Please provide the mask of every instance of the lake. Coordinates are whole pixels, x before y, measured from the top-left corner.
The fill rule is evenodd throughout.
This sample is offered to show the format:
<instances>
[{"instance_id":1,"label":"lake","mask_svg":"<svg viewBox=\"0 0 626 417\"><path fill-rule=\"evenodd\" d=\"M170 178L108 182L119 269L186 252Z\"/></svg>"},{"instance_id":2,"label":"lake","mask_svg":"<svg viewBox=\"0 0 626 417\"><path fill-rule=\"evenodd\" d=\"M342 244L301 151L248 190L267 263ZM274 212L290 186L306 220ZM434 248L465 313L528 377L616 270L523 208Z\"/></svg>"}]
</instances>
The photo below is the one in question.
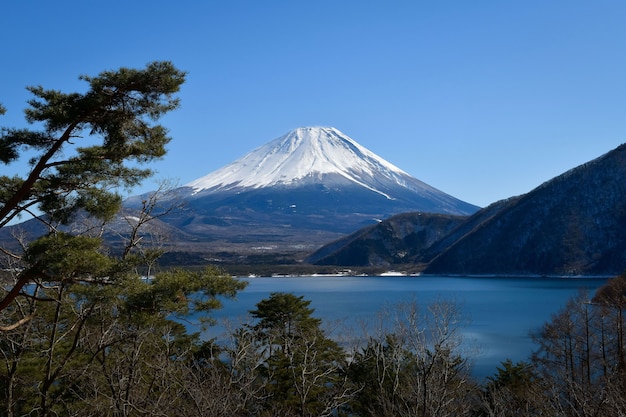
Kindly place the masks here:
<instances>
[{"instance_id":1,"label":"lake","mask_svg":"<svg viewBox=\"0 0 626 417\"><path fill-rule=\"evenodd\" d=\"M223 309L211 314L218 319L240 319L261 300L268 297L271 292L289 292L311 301L310 307L315 309L314 316L329 322L342 320L358 334L361 322L372 321L380 310L386 306L414 300L421 305L426 305L438 300L454 301L469 321L463 328L464 338L479 350L474 359L474 375L480 379L493 374L500 363L508 358L514 361L528 360L532 351L536 348L529 335L531 331L537 330L573 296L583 287L591 293L606 282L607 278L548 278L454 277L432 276L406 277L339 277L319 276L314 277L260 277L245 279L249 283L246 289L239 293L236 300L225 300ZM209 330L209 336L218 338L224 327L218 326Z\"/></svg>"}]
</instances>

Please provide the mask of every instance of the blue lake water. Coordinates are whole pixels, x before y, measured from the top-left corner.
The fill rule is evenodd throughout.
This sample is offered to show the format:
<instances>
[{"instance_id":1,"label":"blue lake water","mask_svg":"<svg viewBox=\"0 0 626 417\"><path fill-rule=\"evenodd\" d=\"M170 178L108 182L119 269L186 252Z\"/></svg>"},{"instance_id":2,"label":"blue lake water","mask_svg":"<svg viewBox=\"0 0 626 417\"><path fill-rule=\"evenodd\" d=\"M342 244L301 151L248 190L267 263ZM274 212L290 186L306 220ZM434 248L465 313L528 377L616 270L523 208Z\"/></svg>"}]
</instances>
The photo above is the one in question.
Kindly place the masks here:
<instances>
[{"instance_id":1,"label":"blue lake water","mask_svg":"<svg viewBox=\"0 0 626 417\"><path fill-rule=\"evenodd\" d=\"M289 292L311 301L310 307L315 309L314 316L329 322L342 321L348 326L358 327L360 323L374 320L378 312L387 306L403 302L415 301L422 306L440 300L453 301L462 312L469 323L463 327L464 338L479 350L474 355L474 375L479 378L493 374L500 363L508 358L514 361L528 360L532 351L536 348L530 337L530 332L538 329L563 307L569 298L577 294L582 287L592 293L607 281L602 278L494 278L425 276L415 277L373 277L346 277L250 278L247 288L239 293L236 300L225 300L223 309L211 314L219 320L225 318L239 320L261 300L268 297L271 292ZM223 327L217 326L209 330L208 336L220 338ZM360 332L355 327L355 335Z\"/></svg>"}]
</instances>

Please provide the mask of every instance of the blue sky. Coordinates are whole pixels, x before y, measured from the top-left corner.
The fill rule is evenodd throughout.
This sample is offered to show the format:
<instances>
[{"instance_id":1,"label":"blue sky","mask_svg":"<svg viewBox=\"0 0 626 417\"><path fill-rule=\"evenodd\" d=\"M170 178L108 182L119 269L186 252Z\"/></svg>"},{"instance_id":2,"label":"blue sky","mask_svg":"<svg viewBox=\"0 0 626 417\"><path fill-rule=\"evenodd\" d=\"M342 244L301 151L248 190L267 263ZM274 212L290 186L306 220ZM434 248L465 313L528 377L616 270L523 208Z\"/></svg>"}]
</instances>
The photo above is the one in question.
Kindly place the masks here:
<instances>
[{"instance_id":1,"label":"blue sky","mask_svg":"<svg viewBox=\"0 0 626 417\"><path fill-rule=\"evenodd\" d=\"M3 2L0 11L1 60L0 101L9 111L0 121L1 126L24 127L23 110L29 97L26 85L38 85L67 92L84 90L85 84L77 79L80 74L96 75L103 70L142 66L153 60L169 60L189 74L180 94L182 107L162 120L173 137L166 159L154 165L159 178L176 179L181 185L217 169L294 128L311 125L336 127L364 146L419 179L458 198L480 206L526 192L573 167L590 160L626 142L626 4L623 0L427 1L240 1L73 1L24 0ZM149 179L137 192L153 189L156 184Z\"/></svg>"}]
</instances>

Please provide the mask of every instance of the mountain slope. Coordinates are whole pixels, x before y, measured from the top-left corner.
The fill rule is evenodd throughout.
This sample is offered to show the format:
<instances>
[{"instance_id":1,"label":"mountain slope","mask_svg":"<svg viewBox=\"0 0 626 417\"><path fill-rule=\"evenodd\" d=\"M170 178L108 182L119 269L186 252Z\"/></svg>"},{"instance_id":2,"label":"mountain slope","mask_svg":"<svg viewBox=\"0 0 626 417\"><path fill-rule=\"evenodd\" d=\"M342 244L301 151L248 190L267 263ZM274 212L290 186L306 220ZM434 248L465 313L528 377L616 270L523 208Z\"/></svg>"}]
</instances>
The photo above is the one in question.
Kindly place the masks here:
<instances>
[{"instance_id":1,"label":"mountain slope","mask_svg":"<svg viewBox=\"0 0 626 417\"><path fill-rule=\"evenodd\" d=\"M187 184L192 190L192 196L200 197L204 195L225 192L238 192L265 189L296 189L322 185L329 190L350 185L377 194L386 199L413 202L431 207L437 212L447 212L455 214L467 214L476 211L476 207L452 197L416 179L400 169L371 152L335 128L313 127L296 129L262 146L220 169Z\"/></svg>"},{"instance_id":2,"label":"mountain slope","mask_svg":"<svg viewBox=\"0 0 626 417\"><path fill-rule=\"evenodd\" d=\"M623 272L626 268L626 167L626 145L622 145L614 150L592 161L571 170L524 195L506 202L496 215L482 223L449 246L433 259L427 269L429 273L454 273L477 274L486 273L525 274L614 274Z\"/></svg>"},{"instance_id":3,"label":"mountain slope","mask_svg":"<svg viewBox=\"0 0 626 417\"><path fill-rule=\"evenodd\" d=\"M423 242L407 248L406 242L390 233L373 233L374 228L367 228L353 234L353 238L335 242L320 249L309 258L312 262L321 263L331 262L338 265L359 265L363 259L373 265L380 260L388 261L392 264L428 264L423 272L436 274L557 275L614 275L626 271L626 198L626 145L623 145L592 161L575 168L545 183L526 194L497 202L479 211L451 229L442 237L425 247ZM406 229L415 227L415 218L400 215L395 221L394 229ZM401 259L390 255L395 253L407 253Z\"/></svg>"},{"instance_id":4,"label":"mountain slope","mask_svg":"<svg viewBox=\"0 0 626 417\"><path fill-rule=\"evenodd\" d=\"M169 223L194 236L201 242L227 242L232 245L248 246L259 243L313 249L353 231L399 213L415 211L465 215L475 212L477 207L457 199L418 180L376 155L334 128L309 127L296 129L264 145L226 166L187 184L176 191L177 199L184 202L187 210L167 219ZM129 208L137 204L141 197L126 201Z\"/></svg>"},{"instance_id":5,"label":"mountain slope","mask_svg":"<svg viewBox=\"0 0 626 417\"><path fill-rule=\"evenodd\" d=\"M306 262L322 265L370 266L389 266L400 263L415 262L416 256L456 228L465 221L466 217L440 214L424 213L406 213L396 215L375 225L364 228L348 236L325 245L306 258Z\"/></svg>"},{"instance_id":6,"label":"mountain slope","mask_svg":"<svg viewBox=\"0 0 626 417\"><path fill-rule=\"evenodd\" d=\"M255 256L260 253L306 253L365 226L375 224L397 213L416 211L464 215L475 212L479 208L444 193L414 178L360 145L355 141L334 128L310 127L296 129L262 146L230 164L186 185L162 194L153 213L160 222L150 222L166 238L160 243L170 250L196 253L198 258L216 260L235 259L239 256ZM154 196L154 192L129 198L124 203L124 211L131 214ZM119 233L115 228L106 238L112 244L119 244ZM0 235L0 239L11 240L11 230L5 228ZM20 226L37 229L37 224L31 222ZM121 216L117 223L126 224Z\"/></svg>"}]
</instances>

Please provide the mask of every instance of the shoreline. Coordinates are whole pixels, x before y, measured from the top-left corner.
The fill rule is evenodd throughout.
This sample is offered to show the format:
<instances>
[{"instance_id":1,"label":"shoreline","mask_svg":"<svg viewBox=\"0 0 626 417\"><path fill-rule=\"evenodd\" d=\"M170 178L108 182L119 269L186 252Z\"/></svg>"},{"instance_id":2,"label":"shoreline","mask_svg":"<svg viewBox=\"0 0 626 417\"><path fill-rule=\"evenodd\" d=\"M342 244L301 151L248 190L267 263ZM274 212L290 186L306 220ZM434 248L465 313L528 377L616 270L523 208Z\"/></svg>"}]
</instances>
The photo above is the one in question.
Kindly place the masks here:
<instances>
[{"instance_id":1,"label":"shoreline","mask_svg":"<svg viewBox=\"0 0 626 417\"><path fill-rule=\"evenodd\" d=\"M617 277L619 275L552 275L530 274L435 274L409 273L394 271L388 271L378 274L356 273L315 273L311 274L303 273L276 273L269 275L258 275L254 274L244 275L232 275L236 278L299 278L360 277L385 278L393 277L416 278L434 277L447 278L476 278L515 279L515 278L528 279L609 279Z\"/></svg>"}]
</instances>

